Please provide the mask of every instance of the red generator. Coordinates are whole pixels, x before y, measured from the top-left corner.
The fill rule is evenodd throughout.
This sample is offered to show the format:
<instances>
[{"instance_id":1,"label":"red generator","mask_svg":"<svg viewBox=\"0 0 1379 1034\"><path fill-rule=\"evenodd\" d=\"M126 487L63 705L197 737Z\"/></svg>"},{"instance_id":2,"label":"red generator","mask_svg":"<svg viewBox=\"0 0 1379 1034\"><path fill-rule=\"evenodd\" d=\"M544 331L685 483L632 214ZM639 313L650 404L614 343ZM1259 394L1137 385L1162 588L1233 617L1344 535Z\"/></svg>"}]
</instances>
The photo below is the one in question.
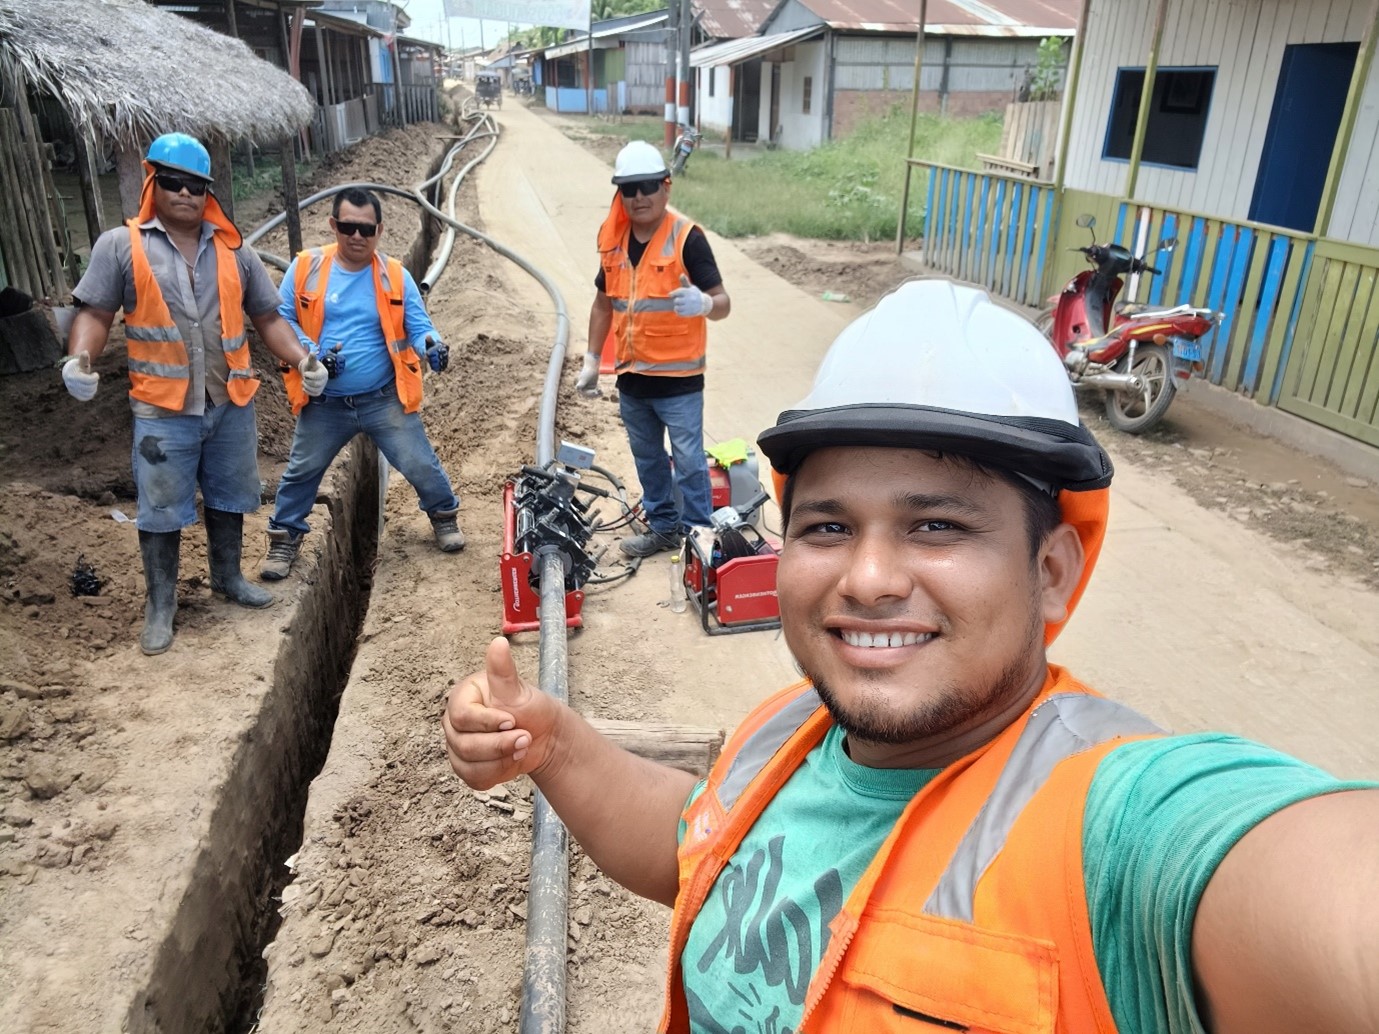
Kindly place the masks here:
<instances>
[{"instance_id":1,"label":"red generator","mask_svg":"<svg viewBox=\"0 0 1379 1034\"><path fill-rule=\"evenodd\" d=\"M730 526L719 525L717 512L711 547L692 535L685 539L686 549L684 582L687 596L698 612L703 630L710 636L780 628L776 583L777 549L752 526L737 520Z\"/></svg>"}]
</instances>

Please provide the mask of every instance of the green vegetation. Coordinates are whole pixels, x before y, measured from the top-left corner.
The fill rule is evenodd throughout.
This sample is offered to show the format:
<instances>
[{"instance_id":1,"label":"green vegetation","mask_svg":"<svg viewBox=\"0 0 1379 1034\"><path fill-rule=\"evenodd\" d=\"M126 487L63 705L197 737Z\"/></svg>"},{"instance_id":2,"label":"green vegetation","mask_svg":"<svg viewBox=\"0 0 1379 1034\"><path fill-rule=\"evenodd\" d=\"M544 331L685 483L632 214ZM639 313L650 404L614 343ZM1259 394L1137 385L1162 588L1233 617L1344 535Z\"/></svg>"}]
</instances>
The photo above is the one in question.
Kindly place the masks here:
<instances>
[{"instance_id":1,"label":"green vegetation","mask_svg":"<svg viewBox=\"0 0 1379 1034\"><path fill-rule=\"evenodd\" d=\"M268 192L280 190L282 186L282 168L278 154L259 153L255 155L254 172L250 176L248 164L237 153L232 160L233 188L233 198L236 202L259 196ZM300 183L312 168L312 163L297 161L297 174Z\"/></svg>"},{"instance_id":2,"label":"green vegetation","mask_svg":"<svg viewBox=\"0 0 1379 1034\"><path fill-rule=\"evenodd\" d=\"M778 150L726 162L718 155L701 150L690 158L688 170L675 184L673 204L720 234L732 237L784 232L803 237L862 241L895 238L910 128L909 114L899 105L885 115L861 124L850 136L804 153ZM1002 117L993 114L965 120L921 115L916 128L915 157L946 164L976 169L976 153L998 150ZM927 186L927 174L917 169L911 181L907 230L918 237L923 232Z\"/></svg>"}]
</instances>

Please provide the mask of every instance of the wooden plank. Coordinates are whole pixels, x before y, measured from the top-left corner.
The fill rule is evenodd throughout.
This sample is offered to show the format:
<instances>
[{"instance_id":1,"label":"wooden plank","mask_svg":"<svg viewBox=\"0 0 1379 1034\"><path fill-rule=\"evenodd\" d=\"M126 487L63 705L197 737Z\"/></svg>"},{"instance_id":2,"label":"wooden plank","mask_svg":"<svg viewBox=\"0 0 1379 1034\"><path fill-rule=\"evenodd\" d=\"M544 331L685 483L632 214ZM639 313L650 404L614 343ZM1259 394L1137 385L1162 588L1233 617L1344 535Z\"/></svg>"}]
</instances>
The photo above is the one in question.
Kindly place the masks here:
<instances>
[{"instance_id":1,"label":"wooden plank","mask_svg":"<svg viewBox=\"0 0 1379 1034\"><path fill-rule=\"evenodd\" d=\"M1280 400L1299 321L1305 310L1309 316L1309 326L1321 286L1309 279L1314 251L1314 243L1294 241L1289 266L1281 293L1280 314L1291 295L1287 319L1278 321L1270 341L1261 375L1261 384L1270 385L1265 402L1276 405Z\"/></svg>"},{"instance_id":2,"label":"wooden plank","mask_svg":"<svg viewBox=\"0 0 1379 1034\"><path fill-rule=\"evenodd\" d=\"M1248 352L1255 320L1267 324L1269 312L1257 307L1269 253L1268 244L1269 235L1260 235L1253 247L1248 269L1240 295L1240 302L1223 382L1235 392L1241 385L1240 379Z\"/></svg>"},{"instance_id":3,"label":"wooden plank","mask_svg":"<svg viewBox=\"0 0 1379 1034\"><path fill-rule=\"evenodd\" d=\"M1002 241L1001 256L999 264L999 290L1002 295L1009 296L1011 280L1014 264L1015 250L1020 228L1022 200L1025 192L1023 184L1013 183L1006 214L1006 230Z\"/></svg>"},{"instance_id":4,"label":"wooden plank","mask_svg":"<svg viewBox=\"0 0 1379 1034\"><path fill-rule=\"evenodd\" d=\"M1247 394L1252 397L1257 394L1260 384L1261 363L1265 347L1270 337L1269 331L1283 316L1279 303L1288 257L1293 246L1288 237L1274 235L1268 246L1268 263L1264 274L1254 326L1248 346L1243 378L1243 386Z\"/></svg>"},{"instance_id":5,"label":"wooden plank","mask_svg":"<svg viewBox=\"0 0 1379 1034\"><path fill-rule=\"evenodd\" d=\"M1205 297L1200 291L1198 283L1202 267L1202 257L1205 252L1207 229L1205 220L1199 217L1194 217L1191 222L1178 291L1174 296L1197 305L1196 299Z\"/></svg>"},{"instance_id":6,"label":"wooden plank","mask_svg":"<svg viewBox=\"0 0 1379 1034\"><path fill-rule=\"evenodd\" d=\"M1373 422L1365 423L1328 410L1304 400L1284 396L1279 402L1279 408L1312 421L1370 445L1379 446L1379 429Z\"/></svg>"},{"instance_id":7,"label":"wooden plank","mask_svg":"<svg viewBox=\"0 0 1379 1034\"><path fill-rule=\"evenodd\" d=\"M33 213L37 206L21 139L17 117L10 109L3 124L4 140L0 144L0 151L5 152L9 181L15 185L14 210L20 253L28 285L25 292L37 299L47 295L48 283L38 237L40 232Z\"/></svg>"},{"instance_id":8,"label":"wooden plank","mask_svg":"<svg viewBox=\"0 0 1379 1034\"><path fill-rule=\"evenodd\" d=\"M1215 221L1214 233L1209 222L1208 243L1214 238L1216 242L1210 261L1210 285L1208 289L1207 307L1224 314L1225 308L1225 296L1229 272L1230 259L1233 254L1236 233L1239 228L1231 224L1225 224ZM1224 349L1226 345L1226 337L1219 321L1217 326L1203 338L1204 356L1211 366L1211 353L1218 347Z\"/></svg>"},{"instance_id":9,"label":"wooden plank","mask_svg":"<svg viewBox=\"0 0 1379 1034\"><path fill-rule=\"evenodd\" d=\"M1367 339L1370 352L1369 365L1353 409L1355 419L1372 427L1379 427L1379 328L1375 328Z\"/></svg>"},{"instance_id":10,"label":"wooden plank","mask_svg":"<svg viewBox=\"0 0 1379 1034\"><path fill-rule=\"evenodd\" d=\"M1372 367L1379 340L1379 294L1376 290L1376 268L1361 269L1357 285L1356 299L1346 343L1351 354L1344 366L1338 366L1338 377L1334 380L1332 391L1327 400L1328 407L1336 409L1344 415L1356 416L1364 384Z\"/></svg>"},{"instance_id":11,"label":"wooden plank","mask_svg":"<svg viewBox=\"0 0 1379 1034\"><path fill-rule=\"evenodd\" d=\"M88 238L93 245L104 229L103 203L95 160L94 148L87 132L80 129L74 129L77 170L82 193L82 200L88 233Z\"/></svg>"},{"instance_id":12,"label":"wooden plank","mask_svg":"<svg viewBox=\"0 0 1379 1034\"><path fill-rule=\"evenodd\" d=\"M1039 305L1038 301L1030 298L1037 298L1041 280L1034 275L1030 265L1037 229L1037 222L1042 192L1032 189L1024 224L1019 287L1015 300L1031 305Z\"/></svg>"},{"instance_id":13,"label":"wooden plank","mask_svg":"<svg viewBox=\"0 0 1379 1034\"><path fill-rule=\"evenodd\" d=\"M1153 306L1162 306L1165 295L1173 298L1173 294L1167 294L1166 286L1172 277L1178 264L1176 260L1179 248L1175 246L1172 252L1160 252L1154 264L1161 270L1160 274L1153 277L1149 294L1149 304ZM1177 233L1177 217L1175 213L1164 212L1159 241L1171 237L1175 237Z\"/></svg>"},{"instance_id":14,"label":"wooden plank","mask_svg":"<svg viewBox=\"0 0 1379 1034\"><path fill-rule=\"evenodd\" d=\"M22 98L15 109L23 136L28 168L27 174L35 203L30 206L40 236L42 257L46 270L46 296L55 300L65 300L70 295L62 257L57 247L59 222L62 227L63 239L67 237L66 225L51 177L49 157L36 122L26 99Z\"/></svg>"},{"instance_id":15,"label":"wooden plank","mask_svg":"<svg viewBox=\"0 0 1379 1034\"><path fill-rule=\"evenodd\" d=\"M996 262L1001 250L1001 240L1005 224L1004 213L1007 182L1004 178L996 182L995 195L993 199L986 258L987 259L983 282L994 291L996 284Z\"/></svg>"},{"instance_id":16,"label":"wooden plank","mask_svg":"<svg viewBox=\"0 0 1379 1034\"><path fill-rule=\"evenodd\" d=\"M1329 261L1319 266L1321 291L1316 323L1307 336L1292 389L1288 394L1299 400L1311 402L1316 384L1317 372L1320 366L1320 354L1325 351L1327 338L1336 322L1336 311L1340 298L1340 283L1344 265L1335 261Z\"/></svg>"},{"instance_id":17,"label":"wooden plank","mask_svg":"<svg viewBox=\"0 0 1379 1034\"><path fill-rule=\"evenodd\" d=\"M980 282L984 265L985 254L984 250L990 193L992 183L990 177L982 174L980 184L975 233L972 243L971 252L967 266L967 279L973 282Z\"/></svg>"},{"instance_id":18,"label":"wooden plank","mask_svg":"<svg viewBox=\"0 0 1379 1034\"><path fill-rule=\"evenodd\" d=\"M1217 337L1218 348L1212 356L1211 380L1219 385L1224 375L1226 358L1235 350L1232 346L1236 328L1242 308L1241 300L1244 284L1253 250L1255 233L1250 227L1240 227L1231 256L1224 305L1225 314L1218 326Z\"/></svg>"},{"instance_id":19,"label":"wooden plank","mask_svg":"<svg viewBox=\"0 0 1379 1034\"><path fill-rule=\"evenodd\" d=\"M724 730L675 724L588 718L588 723L598 732L619 746L641 757L702 777L706 776L721 752L725 737Z\"/></svg>"},{"instance_id":20,"label":"wooden plank","mask_svg":"<svg viewBox=\"0 0 1379 1034\"><path fill-rule=\"evenodd\" d=\"M1345 263L1342 270L1338 292L1338 302L1331 321L1332 332L1324 341L1324 349L1318 356L1316 381L1308 400L1324 408L1335 408L1329 403L1335 391L1335 383L1339 370L1347 368L1351 349L1358 343L1351 337L1364 315L1363 307L1367 301L1357 298L1363 267ZM1358 303L1362 307L1359 313L1355 311Z\"/></svg>"},{"instance_id":21,"label":"wooden plank","mask_svg":"<svg viewBox=\"0 0 1379 1034\"><path fill-rule=\"evenodd\" d=\"M1040 305L1046 259L1053 236L1053 208L1054 196L1051 188L1041 191L1043 203L1042 214L1038 219L1039 237L1035 255L1035 268L1032 289L1025 304Z\"/></svg>"},{"instance_id":22,"label":"wooden plank","mask_svg":"<svg viewBox=\"0 0 1379 1034\"><path fill-rule=\"evenodd\" d=\"M8 276L13 286L31 296L40 293L40 283L32 249L27 242L24 216L22 210L18 173L14 166L14 159L19 150L11 142L12 134L18 136L13 114L9 108L0 108L0 189L0 205L4 206L0 214L0 246L4 249Z\"/></svg>"}]
</instances>

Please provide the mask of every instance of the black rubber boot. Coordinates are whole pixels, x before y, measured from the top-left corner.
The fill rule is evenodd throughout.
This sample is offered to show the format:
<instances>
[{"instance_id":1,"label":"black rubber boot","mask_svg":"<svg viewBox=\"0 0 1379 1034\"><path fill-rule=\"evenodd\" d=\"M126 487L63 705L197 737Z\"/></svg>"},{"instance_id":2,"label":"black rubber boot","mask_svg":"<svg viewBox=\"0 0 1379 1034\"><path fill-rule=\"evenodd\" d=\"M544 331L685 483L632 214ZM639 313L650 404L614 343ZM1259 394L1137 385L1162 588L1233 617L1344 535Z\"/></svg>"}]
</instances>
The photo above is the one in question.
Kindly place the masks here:
<instances>
[{"instance_id":1,"label":"black rubber boot","mask_svg":"<svg viewBox=\"0 0 1379 1034\"><path fill-rule=\"evenodd\" d=\"M275 600L271 593L247 581L241 573L243 514L217 510L208 507L204 509L212 590L245 607L264 608L272 605Z\"/></svg>"},{"instance_id":2,"label":"black rubber boot","mask_svg":"<svg viewBox=\"0 0 1379 1034\"><path fill-rule=\"evenodd\" d=\"M140 531L138 533L145 574L146 588L145 624L140 637L140 648L145 655L156 655L166 652L172 644L174 636L174 618L177 607L177 586L181 532L156 533Z\"/></svg>"}]
</instances>

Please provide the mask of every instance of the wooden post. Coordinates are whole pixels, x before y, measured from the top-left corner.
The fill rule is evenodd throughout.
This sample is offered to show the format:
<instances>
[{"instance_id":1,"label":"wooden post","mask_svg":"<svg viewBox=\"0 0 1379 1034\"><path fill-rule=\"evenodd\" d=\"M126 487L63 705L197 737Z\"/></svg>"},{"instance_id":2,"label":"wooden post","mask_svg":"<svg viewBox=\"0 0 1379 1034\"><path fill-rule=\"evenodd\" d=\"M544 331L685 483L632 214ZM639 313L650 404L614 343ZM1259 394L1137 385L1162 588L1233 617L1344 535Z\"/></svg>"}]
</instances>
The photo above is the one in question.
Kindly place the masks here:
<instances>
[{"instance_id":1,"label":"wooden post","mask_svg":"<svg viewBox=\"0 0 1379 1034\"><path fill-rule=\"evenodd\" d=\"M89 239L93 245L103 231L103 203L95 161L95 154L91 139L86 131L74 126L77 170L82 192L82 197Z\"/></svg>"},{"instance_id":2,"label":"wooden post","mask_svg":"<svg viewBox=\"0 0 1379 1034\"><path fill-rule=\"evenodd\" d=\"M300 218L298 188L295 165L295 157L292 138L284 135L280 141L282 173L282 189L285 207L285 219L291 254L295 255L303 249L303 243Z\"/></svg>"},{"instance_id":3,"label":"wooden post","mask_svg":"<svg viewBox=\"0 0 1379 1034\"><path fill-rule=\"evenodd\" d=\"M227 25L227 35L235 38L239 38L237 23L236 0L224 0Z\"/></svg>"},{"instance_id":4,"label":"wooden post","mask_svg":"<svg viewBox=\"0 0 1379 1034\"><path fill-rule=\"evenodd\" d=\"M1062 122L1057 150L1054 157L1054 191L1056 200L1061 198L1065 179L1065 170L1073 118L1076 107L1077 95L1090 11L1091 0L1083 0L1074 41L1075 50L1072 56L1068 80L1065 87L1063 109L1061 114Z\"/></svg>"},{"instance_id":5,"label":"wooden post","mask_svg":"<svg viewBox=\"0 0 1379 1034\"><path fill-rule=\"evenodd\" d=\"M116 162L121 204L122 219L126 220L135 216L138 211L144 176L142 162L144 149L139 142L121 138L116 145Z\"/></svg>"},{"instance_id":6,"label":"wooden post","mask_svg":"<svg viewBox=\"0 0 1379 1034\"><path fill-rule=\"evenodd\" d=\"M729 110L728 130L725 143L725 160L730 159L736 111L736 103L734 95L734 81L735 65L730 63L728 67L728 76L727 87ZM710 69L710 75L714 75L714 70Z\"/></svg>"},{"instance_id":7,"label":"wooden post","mask_svg":"<svg viewBox=\"0 0 1379 1034\"><path fill-rule=\"evenodd\" d=\"M1379 2L1376 2L1354 69L1340 125L1334 145L1313 232L1317 237L1326 236L1333 209L1337 190L1352 137L1365 85L1368 81L1376 47L1376 38L1379 34Z\"/></svg>"},{"instance_id":8,"label":"wooden post","mask_svg":"<svg viewBox=\"0 0 1379 1034\"><path fill-rule=\"evenodd\" d=\"M923 52L925 40L925 23L927 15L927 0L920 0L918 30L916 36L916 55L914 67L914 80L912 90L912 109L909 142L906 154L905 172L900 206L896 244L896 255L903 254L907 211L913 167L909 161L913 157L916 134Z\"/></svg>"},{"instance_id":9,"label":"wooden post","mask_svg":"<svg viewBox=\"0 0 1379 1034\"><path fill-rule=\"evenodd\" d=\"M218 135L211 139L209 149L211 157L212 176L214 180L214 193L222 208L230 219L234 220L233 181L233 173L231 161L230 146L228 140Z\"/></svg>"},{"instance_id":10,"label":"wooden post","mask_svg":"<svg viewBox=\"0 0 1379 1034\"><path fill-rule=\"evenodd\" d=\"M1124 195L1128 200L1134 200L1147 125L1151 105L1168 5L1168 0L1159 0L1150 51L1147 62L1126 180Z\"/></svg>"},{"instance_id":11,"label":"wooden post","mask_svg":"<svg viewBox=\"0 0 1379 1034\"><path fill-rule=\"evenodd\" d=\"M683 725L603 719L586 719L597 732L634 754L701 777L706 776L721 751L724 740L724 731Z\"/></svg>"}]
</instances>

